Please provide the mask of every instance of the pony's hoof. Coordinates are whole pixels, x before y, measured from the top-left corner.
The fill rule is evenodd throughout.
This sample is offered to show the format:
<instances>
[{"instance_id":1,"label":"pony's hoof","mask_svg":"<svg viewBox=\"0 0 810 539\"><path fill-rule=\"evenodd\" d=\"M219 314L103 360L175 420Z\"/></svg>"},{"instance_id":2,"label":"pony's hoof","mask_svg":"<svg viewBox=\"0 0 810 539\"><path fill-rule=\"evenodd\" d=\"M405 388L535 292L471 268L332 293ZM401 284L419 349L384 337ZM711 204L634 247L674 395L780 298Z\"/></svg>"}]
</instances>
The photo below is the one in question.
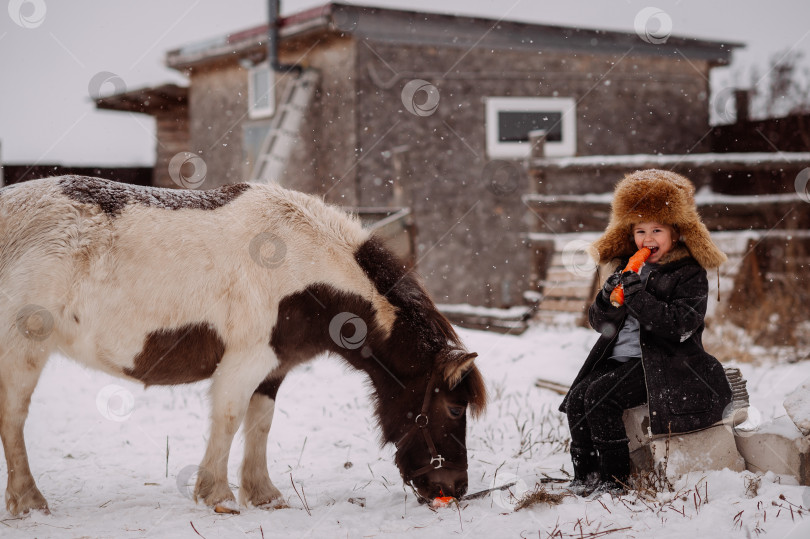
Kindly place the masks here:
<instances>
[{"instance_id":1,"label":"pony's hoof","mask_svg":"<svg viewBox=\"0 0 810 539\"><path fill-rule=\"evenodd\" d=\"M240 502L245 506L252 505L257 508L265 509L269 510L281 508L288 508L282 497L282 493L269 481L260 485L254 483L244 484L240 489Z\"/></svg>"},{"instance_id":2,"label":"pony's hoof","mask_svg":"<svg viewBox=\"0 0 810 539\"><path fill-rule=\"evenodd\" d=\"M259 509L269 511L279 509L289 509L290 507L283 498L278 498L265 502L261 502L253 505Z\"/></svg>"},{"instance_id":3,"label":"pony's hoof","mask_svg":"<svg viewBox=\"0 0 810 539\"><path fill-rule=\"evenodd\" d=\"M37 511L47 515L51 514L47 503L45 499L37 489L27 495L17 497L6 494L6 506L9 513L14 516L23 515L27 514L32 511Z\"/></svg>"},{"instance_id":4,"label":"pony's hoof","mask_svg":"<svg viewBox=\"0 0 810 539\"><path fill-rule=\"evenodd\" d=\"M215 505L213 510L217 513L222 514L241 514L235 501L226 500Z\"/></svg>"},{"instance_id":5,"label":"pony's hoof","mask_svg":"<svg viewBox=\"0 0 810 539\"><path fill-rule=\"evenodd\" d=\"M239 506L231 490L226 482L215 482L210 479L210 475L206 474L200 474L198 478L194 494L194 499L195 503L202 500L206 506L212 507L216 513L239 514Z\"/></svg>"}]
</instances>

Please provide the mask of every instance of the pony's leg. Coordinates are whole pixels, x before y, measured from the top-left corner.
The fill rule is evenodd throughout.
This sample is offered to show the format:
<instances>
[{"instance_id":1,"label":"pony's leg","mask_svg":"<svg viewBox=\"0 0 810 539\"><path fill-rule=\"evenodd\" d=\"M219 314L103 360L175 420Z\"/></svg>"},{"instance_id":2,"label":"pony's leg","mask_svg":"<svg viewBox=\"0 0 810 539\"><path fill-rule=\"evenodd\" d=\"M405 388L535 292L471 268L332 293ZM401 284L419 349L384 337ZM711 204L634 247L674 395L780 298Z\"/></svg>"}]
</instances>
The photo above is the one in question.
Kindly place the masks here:
<instances>
[{"instance_id":1,"label":"pony's leg","mask_svg":"<svg viewBox=\"0 0 810 539\"><path fill-rule=\"evenodd\" d=\"M244 416L257 380L262 380L275 365L265 359L267 355L266 350L263 359L260 354L248 355L244 354L238 355L226 353L212 379L211 394L212 399L211 428L210 436L197 478L194 497L195 501L201 499L218 512L238 513L236 500L228 484L227 471L228 459L233 438Z\"/></svg>"},{"instance_id":2,"label":"pony's leg","mask_svg":"<svg viewBox=\"0 0 810 539\"><path fill-rule=\"evenodd\" d=\"M257 507L278 508L284 505L281 493L273 484L269 476L266 453L268 436L272 421L276 395L282 379L264 381L253 394L244 420L243 427L245 439L245 448L241 474L239 499L241 504L246 506L248 502Z\"/></svg>"},{"instance_id":3,"label":"pony's leg","mask_svg":"<svg viewBox=\"0 0 810 539\"><path fill-rule=\"evenodd\" d=\"M24 359L13 353L9 353L0 359L0 432L8 470L8 479L5 497L7 511L13 515L39 510L49 514L47 502L37 487L30 470L24 438L24 425L27 418L30 400L41 373L47 361L47 354L39 356L26 355Z\"/></svg>"}]
</instances>

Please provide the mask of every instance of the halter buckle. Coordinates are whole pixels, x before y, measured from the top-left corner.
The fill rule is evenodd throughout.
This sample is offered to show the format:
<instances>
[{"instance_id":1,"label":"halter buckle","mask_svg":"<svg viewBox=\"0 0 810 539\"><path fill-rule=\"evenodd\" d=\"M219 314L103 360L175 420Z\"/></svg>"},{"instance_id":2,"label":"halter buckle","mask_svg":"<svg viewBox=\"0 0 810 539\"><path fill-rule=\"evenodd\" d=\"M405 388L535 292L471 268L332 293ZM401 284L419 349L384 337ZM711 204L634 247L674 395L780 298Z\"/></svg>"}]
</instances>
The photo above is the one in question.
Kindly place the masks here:
<instances>
[{"instance_id":1,"label":"halter buckle","mask_svg":"<svg viewBox=\"0 0 810 539\"><path fill-rule=\"evenodd\" d=\"M415 419L415 423L417 427L422 428L428 427L427 426L429 421L428 416L425 415L420 413ZM424 418L424 424L420 424L420 418Z\"/></svg>"},{"instance_id":2,"label":"halter buckle","mask_svg":"<svg viewBox=\"0 0 810 539\"><path fill-rule=\"evenodd\" d=\"M442 465L445 458L440 455L440 454L435 457L432 457L430 461L430 465L433 465L435 469L439 469L443 467ZM434 465L434 461L435 462L438 462L438 465Z\"/></svg>"}]
</instances>

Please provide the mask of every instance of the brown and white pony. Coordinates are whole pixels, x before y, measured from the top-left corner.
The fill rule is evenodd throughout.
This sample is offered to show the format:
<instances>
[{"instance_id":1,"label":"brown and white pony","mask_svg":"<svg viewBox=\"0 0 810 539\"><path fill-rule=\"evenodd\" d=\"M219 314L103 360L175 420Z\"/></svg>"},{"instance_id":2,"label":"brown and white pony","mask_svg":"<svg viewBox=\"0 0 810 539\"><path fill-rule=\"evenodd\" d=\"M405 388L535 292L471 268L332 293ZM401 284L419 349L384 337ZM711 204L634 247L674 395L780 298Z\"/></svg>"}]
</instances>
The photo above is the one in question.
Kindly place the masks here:
<instances>
[{"instance_id":1,"label":"brown and white pony","mask_svg":"<svg viewBox=\"0 0 810 539\"><path fill-rule=\"evenodd\" d=\"M469 353L413 275L353 218L313 197L271 185L238 184L207 191L177 190L137 187L90 177L64 176L13 185L0 190L0 362L0 429L8 470L6 507L14 515L37 509L48 512L47 502L37 487L29 467L23 434L30 398L49 355L57 350L88 366L149 385L173 385L211 379L211 432L195 486L195 498L218 510L237 512L236 500L228 484L227 461L235 431L244 424L245 450L241 472L240 503L270 507L282 496L267 474L266 450L276 394L288 370L322 352L331 352L368 374L383 443L396 443L396 463L403 479L427 499L442 493L459 497L467 489L466 410L478 415L486 403L484 383Z\"/></svg>"}]
</instances>

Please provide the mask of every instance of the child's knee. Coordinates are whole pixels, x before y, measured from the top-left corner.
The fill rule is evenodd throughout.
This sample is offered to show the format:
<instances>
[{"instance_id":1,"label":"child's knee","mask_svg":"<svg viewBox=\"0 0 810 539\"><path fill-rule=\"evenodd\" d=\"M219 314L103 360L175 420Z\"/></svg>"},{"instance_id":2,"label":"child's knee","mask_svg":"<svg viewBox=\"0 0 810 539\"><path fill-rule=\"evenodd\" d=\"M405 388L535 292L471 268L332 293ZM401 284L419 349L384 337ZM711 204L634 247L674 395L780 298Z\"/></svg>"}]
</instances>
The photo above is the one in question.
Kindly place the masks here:
<instances>
[{"instance_id":1,"label":"child's knee","mask_svg":"<svg viewBox=\"0 0 810 539\"><path fill-rule=\"evenodd\" d=\"M587 388L583 395L583 402L587 410L591 411L603 404L606 399L605 394L595 383Z\"/></svg>"},{"instance_id":2,"label":"child's knee","mask_svg":"<svg viewBox=\"0 0 810 539\"><path fill-rule=\"evenodd\" d=\"M570 392L569 401L573 401L579 403L583 403L587 392L590 386L590 385L587 381L583 381L571 388Z\"/></svg>"},{"instance_id":3,"label":"child's knee","mask_svg":"<svg viewBox=\"0 0 810 539\"><path fill-rule=\"evenodd\" d=\"M612 387L606 387L602 384L595 383L590 385L584 395L583 401L585 408L589 414L596 410L598 414L603 414L611 412L621 408L612 397L611 393L613 389Z\"/></svg>"}]
</instances>

